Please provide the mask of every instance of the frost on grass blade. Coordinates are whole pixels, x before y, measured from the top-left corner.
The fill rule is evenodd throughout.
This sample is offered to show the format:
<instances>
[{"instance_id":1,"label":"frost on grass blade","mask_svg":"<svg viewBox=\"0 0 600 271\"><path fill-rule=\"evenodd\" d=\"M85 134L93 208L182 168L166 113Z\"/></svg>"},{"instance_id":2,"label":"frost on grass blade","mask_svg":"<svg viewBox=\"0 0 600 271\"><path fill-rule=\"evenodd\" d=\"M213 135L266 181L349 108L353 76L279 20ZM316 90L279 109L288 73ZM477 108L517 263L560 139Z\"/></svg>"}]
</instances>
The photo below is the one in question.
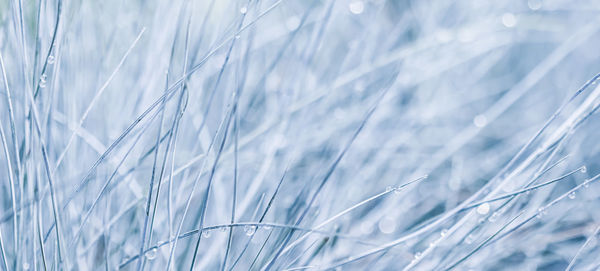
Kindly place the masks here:
<instances>
[{"instance_id":1,"label":"frost on grass blade","mask_svg":"<svg viewBox=\"0 0 600 271\"><path fill-rule=\"evenodd\" d=\"M600 87L598 3L540 0L476 3L472 1L321 0L95 1L14 1L0 3L0 227L0 270L293 270L564 270L598 269L598 187Z\"/></svg>"}]
</instances>

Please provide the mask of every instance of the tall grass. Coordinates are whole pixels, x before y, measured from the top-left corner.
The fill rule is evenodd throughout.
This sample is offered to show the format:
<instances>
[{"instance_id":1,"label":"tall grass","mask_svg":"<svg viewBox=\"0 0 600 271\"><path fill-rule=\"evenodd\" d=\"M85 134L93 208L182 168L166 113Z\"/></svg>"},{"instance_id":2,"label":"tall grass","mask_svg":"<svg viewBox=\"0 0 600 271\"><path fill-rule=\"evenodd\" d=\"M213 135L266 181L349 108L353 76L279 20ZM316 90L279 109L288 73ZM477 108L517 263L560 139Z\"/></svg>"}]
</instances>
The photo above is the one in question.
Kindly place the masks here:
<instances>
[{"instance_id":1,"label":"tall grass","mask_svg":"<svg viewBox=\"0 0 600 271\"><path fill-rule=\"evenodd\" d=\"M600 5L589 1L536 0L503 2L359 0L115 1L12 0L0 2L0 142L0 265L2 270L541 270L594 270L600 268L599 230L600 120L596 112L600 105L600 50Z\"/></svg>"}]
</instances>

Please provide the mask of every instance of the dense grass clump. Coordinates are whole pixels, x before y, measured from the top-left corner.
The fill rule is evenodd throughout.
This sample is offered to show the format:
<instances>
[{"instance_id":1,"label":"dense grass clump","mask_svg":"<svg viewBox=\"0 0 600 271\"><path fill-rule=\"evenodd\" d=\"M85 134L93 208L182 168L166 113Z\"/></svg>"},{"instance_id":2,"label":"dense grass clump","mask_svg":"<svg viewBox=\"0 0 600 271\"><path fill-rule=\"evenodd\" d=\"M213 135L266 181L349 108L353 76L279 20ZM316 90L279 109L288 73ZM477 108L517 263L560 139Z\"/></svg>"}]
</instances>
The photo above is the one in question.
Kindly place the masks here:
<instances>
[{"instance_id":1,"label":"dense grass clump","mask_svg":"<svg viewBox=\"0 0 600 271\"><path fill-rule=\"evenodd\" d=\"M12 0L0 2L0 270L524 270L595 270L599 268L600 200L600 117L596 112L600 104L600 37L599 4L592 1L539 0L517 1L302 0L78 1L47 0Z\"/></svg>"}]
</instances>

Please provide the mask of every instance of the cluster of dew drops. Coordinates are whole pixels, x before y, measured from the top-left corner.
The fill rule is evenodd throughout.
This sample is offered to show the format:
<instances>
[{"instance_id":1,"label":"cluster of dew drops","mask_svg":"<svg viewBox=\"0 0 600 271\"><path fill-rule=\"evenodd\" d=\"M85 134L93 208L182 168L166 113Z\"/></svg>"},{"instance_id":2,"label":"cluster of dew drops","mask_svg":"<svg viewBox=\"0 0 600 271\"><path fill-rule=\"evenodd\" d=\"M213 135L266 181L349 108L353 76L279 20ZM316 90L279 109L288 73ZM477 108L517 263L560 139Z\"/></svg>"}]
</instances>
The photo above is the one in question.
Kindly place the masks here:
<instances>
[{"instance_id":1,"label":"cluster of dew drops","mask_svg":"<svg viewBox=\"0 0 600 271\"><path fill-rule=\"evenodd\" d=\"M245 235L246 235L250 237L254 235L256 233L258 226L254 225L245 225L244 228ZM158 248L157 247L153 247L146 251L144 255L148 260L152 260L156 258ZM201 231L202 237L205 238L210 238L212 233L210 229L206 229ZM222 232L227 232L228 227L224 226L218 229ZM264 225L266 226L262 226L265 230L269 230L273 228L272 227L268 225Z\"/></svg>"},{"instance_id":2,"label":"cluster of dew drops","mask_svg":"<svg viewBox=\"0 0 600 271\"><path fill-rule=\"evenodd\" d=\"M45 88L46 86L47 81L47 77L46 73L44 73L40 76L39 83L39 88ZM55 57L53 55L49 55L47 60L47 64L52 65L53 65L55 61Z\"/></svg>"}]
</instances>

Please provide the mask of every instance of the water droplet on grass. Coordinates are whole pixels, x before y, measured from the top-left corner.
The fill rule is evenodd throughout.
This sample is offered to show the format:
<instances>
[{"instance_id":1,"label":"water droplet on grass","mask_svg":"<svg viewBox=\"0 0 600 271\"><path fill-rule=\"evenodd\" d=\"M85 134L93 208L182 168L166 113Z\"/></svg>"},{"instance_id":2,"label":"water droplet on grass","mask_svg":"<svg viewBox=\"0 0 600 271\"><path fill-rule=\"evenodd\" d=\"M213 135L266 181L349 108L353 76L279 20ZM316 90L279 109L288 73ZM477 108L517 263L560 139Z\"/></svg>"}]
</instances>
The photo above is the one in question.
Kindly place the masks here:
<instances>
[{"instance_id":1,"label":"water droplet on grass","mask_svg":"<svg viewBox=\"0 0 600 271\"><path fill-rule=\"evenodd\" d=\"M465 239L465 243L468 244L472 244L475 238L472 234L469 234Z\"/></svg>"},{"instance_id":2,"label":"water droplet on grass","mask_svg":"<svg viewBox=\"0 0 600 271\"><path fill-rule=\"evenodd\" d=\"M379 221L378 226L379 229L382 233L387 234L393 233L396 229L396 222L390 217L384 217Z\"/></svg>"},{"instance_id":3,"label":"water droplet on grass","mask_svg":"<svg viewBox=\"0 0 600 271\"><path fill-rule=\"evenodd\" d=\"M248 225L244 226L244 231L247 236L251 236L255 234L257 227L252 225Z\"/></svg>"},{"instance_id":4,"label":"water droplet on grass","mask_svg":"<svg viewBox=\"0 0 600 271\"><path fill-rule=\"evenodd\" d=\"M486 126L488 122L487 118L483 115L482 114L475 116L473 120L474 125L479 128L482 128Z\"/></svg>"},{"instance_id":5,"label":"water droplet on grass","mask_svg":"<svg viewBox=\"0 0 600 271\"><path fill-rule=\"evenodd\" d=\"M156 258L157 254L157 248L153 248L149 250L143 255L149 260L152 260Z\"/></svg>"},{"instance_id":6,"label":"water droplet on grass","mask_svg":"<svg viewBox=\"0 0 600 271\"><path fill-rule=\"evenodd\" d=\"M364 9L364 3L361 1L354 1L349 4L349 8L350 12L357 15L363 13Z\"/></svg>"},{"instance_id":7,"label":"water droplet on grass","mask_svg":"<svg viewBox=\"0 0 600 271\"><path fill-rule=\"evenodd\" d=\"M538 212L536 216L538 218L542 218L547 212L545 208L544 207L540 207L539 209L538 207Z\"/></svg>"},{"instance_id":8,"label":"water droplet on grass","mask_svg":"<svg viewBox=\"0 0 600 271\"><path fill-rule=\"evenodd\" d=\"M528 7L532 10L539 10L542 6L542 1L540 0L529 0L527 4L528 4Z\"/></svg>"},{"instance_id":9,"label":"water droplet on grass","mask_svg":"<svg viewBox=\"0 0 600 271\"><path fill-rule=\"evenodd\" d=\"M505 27L511 28L517 25L517 19L514 14L510 13L504 13L502 17L502 22Z\"/></svg>"},{"instance_id":10,"label":"water droplet on grass","mask_svg":"<svg viewBox=\"0 0 600 271\"><path fill-rule=\"evenodd\" d=\"M477 213L482 214L480 215L485 215L489 212L490 208L490 205L487 203L486 203L479 205L477 208Z\"/></svg>"}]
</instances>

